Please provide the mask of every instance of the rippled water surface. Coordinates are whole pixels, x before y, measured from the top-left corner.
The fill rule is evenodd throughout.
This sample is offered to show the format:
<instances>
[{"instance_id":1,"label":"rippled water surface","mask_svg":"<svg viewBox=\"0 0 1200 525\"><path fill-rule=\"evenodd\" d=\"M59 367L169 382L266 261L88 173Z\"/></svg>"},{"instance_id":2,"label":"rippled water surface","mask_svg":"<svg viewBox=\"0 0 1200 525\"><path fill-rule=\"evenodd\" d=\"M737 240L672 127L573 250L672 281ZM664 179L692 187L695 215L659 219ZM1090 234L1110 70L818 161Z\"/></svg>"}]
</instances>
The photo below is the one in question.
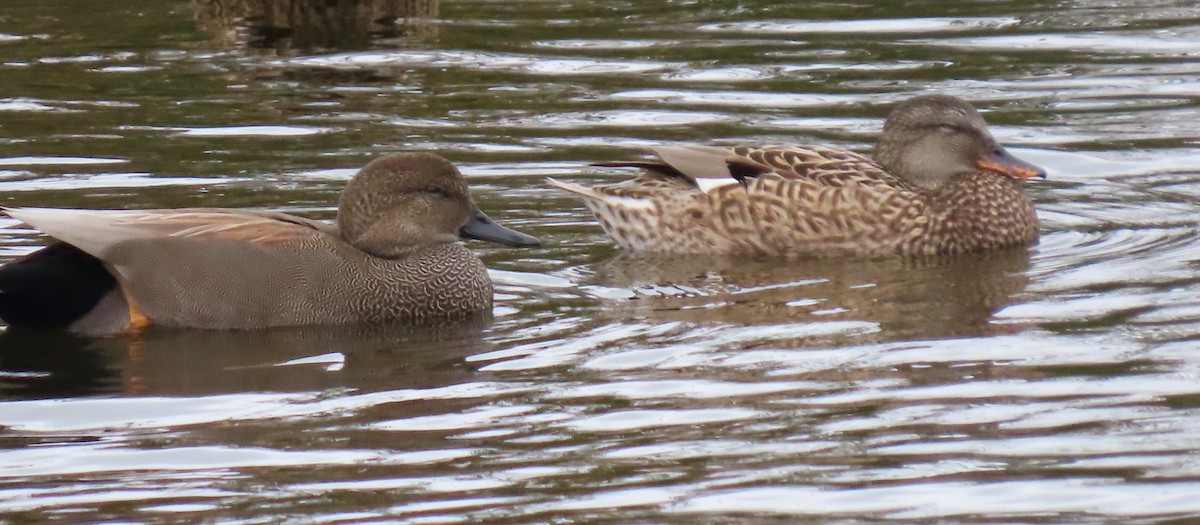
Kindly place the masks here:
<instances>
[{"instance_id":1,"label":"rippled water surface","mask_svg":"<svg viewBox=\"0 0 1200 525\"><path fill-rule=\"evenodd\" d=\"M694 523L832 521L843 523L1187 522L1200 519L1200 76L1200 8L1185 0L872 2L454 0L383 31L350 24L279 27L232 0L75 2L5 1L0 10L0 204L132 208L205 206L279 210L331 220L339 190L358 166L383 153L434 150L462 165L480 205L494 218L544 239L544 249L512 249L472 242L497 281L495 322L480 326L287 329L253 333L162 330L106 339L15 333L0 335L0 522L533 522ZM632 172L588 166L592 162L637 158L640 148L657 143L819 142L868 151L890 105L913 94L936 91L962 96L983 110L997 137L1021 157L1049 168L1050 180L1029 184L1042 220L1042 241L1034 249L941 261L825 261L638 256L614 249L579 202L544 185L546 175L587 183L628 178ZM3 261L33 251L46 240L27 229L9 229L0 239Z\"/></svg>"}]
</instances>

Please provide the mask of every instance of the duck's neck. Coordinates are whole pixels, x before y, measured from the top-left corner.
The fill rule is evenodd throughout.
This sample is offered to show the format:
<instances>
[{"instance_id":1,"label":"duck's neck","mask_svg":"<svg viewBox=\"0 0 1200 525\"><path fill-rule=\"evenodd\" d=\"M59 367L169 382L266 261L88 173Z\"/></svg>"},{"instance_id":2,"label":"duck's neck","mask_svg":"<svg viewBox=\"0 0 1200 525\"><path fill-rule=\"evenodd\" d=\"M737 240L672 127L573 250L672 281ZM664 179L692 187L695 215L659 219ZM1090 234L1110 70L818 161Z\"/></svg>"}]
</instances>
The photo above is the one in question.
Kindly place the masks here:
<instances>
[{"instance_id":1,"label":"duck's neck","mask_svg":"<svg viewBox=\"0 0 1200 525\"><path fill-rule=\"evenodd\" d=\"M933 216L945 233L955 240L960 252L968 252L1034 244L1038 237L1038 219L1032 202L1024 191L1023 182L1017 179L981 171L974 171L953 176L939 188L925 194Z\"/></svg>"}]
</instances>

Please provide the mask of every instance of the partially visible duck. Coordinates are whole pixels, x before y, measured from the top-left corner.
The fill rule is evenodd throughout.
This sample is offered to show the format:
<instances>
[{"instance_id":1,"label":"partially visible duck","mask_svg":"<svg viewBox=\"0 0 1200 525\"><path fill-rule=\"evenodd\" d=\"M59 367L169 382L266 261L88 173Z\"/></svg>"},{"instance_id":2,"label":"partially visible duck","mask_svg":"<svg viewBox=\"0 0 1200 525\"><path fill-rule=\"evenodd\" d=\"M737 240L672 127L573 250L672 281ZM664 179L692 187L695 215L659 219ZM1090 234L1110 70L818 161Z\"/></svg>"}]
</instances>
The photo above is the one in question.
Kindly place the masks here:
<instances>
[{"instance_id":1,"label":"partially visible duck","mask_svg":"<svg viewBox=\"0 0 1200 525\"><path fill-rule=\"evenodd\" d=\"M449 161L430 153L389 155L369 163L354 176L340 197L336 226L278 212L202 208L159 210L103 210L7 208L2 211L58 240L44 249L0 267L0 316L11 326L59 328L90 334L109 334L155 325L217 329L253 329L279 326L428 320L490 314L494 289L481 260L457 242L461 236L517 246L538 245L537 239L498 225L481 212L470 197L465 179Z\"/></svg>"},{"instance_id":2,"label":"partially visible duck","mask_svg":"<svg viewBox=\"0 0 1200 525\"><path fill-rule=\"evenodd\" d=\"M898 104L887 117L872 159L850 151L820 146L711 147L695 146L665 146L652 149L662 162L612 162L599 166L642 168L645 172L631 181L588 187L551 179L550 184L581 196L609 236L624 249L658 252L724 254L785 254L812 257L911 255L946 255L1033 244L1038 238L1038 217L1023 187L1023 179L1046 176L1042 169L1015 158L997 144L979 113L966 101L946 95L925 95Z\"/></svg>"}]
</instances>

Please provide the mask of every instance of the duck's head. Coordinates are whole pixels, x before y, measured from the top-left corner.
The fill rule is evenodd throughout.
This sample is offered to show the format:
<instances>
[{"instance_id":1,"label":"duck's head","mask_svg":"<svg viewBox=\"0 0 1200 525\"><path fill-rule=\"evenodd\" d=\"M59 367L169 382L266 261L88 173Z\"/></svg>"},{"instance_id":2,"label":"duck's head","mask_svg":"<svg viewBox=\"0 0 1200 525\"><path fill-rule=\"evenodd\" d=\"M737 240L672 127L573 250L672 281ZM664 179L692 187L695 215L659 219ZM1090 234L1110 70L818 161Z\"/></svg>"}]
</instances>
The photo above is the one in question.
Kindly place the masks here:
<instances>
[{"instance_id":1,"label":"duck's head","mask_svg":"<svg viewBox=\"0 0 1200 525\"><path fill-rule=\"evenodd\" d=\"M907 100L899 104L891 111L884 124L882 135L875 149L874 158L886 170L921 188L932 190L937 188L952 176L962 173L982 171L1020 179L1046 176L1043 169L1016 158L996 143L981 115L967 101L948 95L924 95Z\"/></svg>"},{"instance_id":2,"label":"duck's head","mask_svg":"<svg viewBox=\"0 0 1200 525\"><path fill-rule=\"evenodd\" d=\"M394 258L410 253L414 248L426 245L453 242L461 238L486 240L514 246L535 246L540 244L536 238L501 226L481 212L470 197L466 182L456 167L444 158L430 153L406 153L386 156L369 162L351 179L341 196L338 208L337 223L340 235L348 242L366 252L379 257Z\"/></svg>"}]
</instances>

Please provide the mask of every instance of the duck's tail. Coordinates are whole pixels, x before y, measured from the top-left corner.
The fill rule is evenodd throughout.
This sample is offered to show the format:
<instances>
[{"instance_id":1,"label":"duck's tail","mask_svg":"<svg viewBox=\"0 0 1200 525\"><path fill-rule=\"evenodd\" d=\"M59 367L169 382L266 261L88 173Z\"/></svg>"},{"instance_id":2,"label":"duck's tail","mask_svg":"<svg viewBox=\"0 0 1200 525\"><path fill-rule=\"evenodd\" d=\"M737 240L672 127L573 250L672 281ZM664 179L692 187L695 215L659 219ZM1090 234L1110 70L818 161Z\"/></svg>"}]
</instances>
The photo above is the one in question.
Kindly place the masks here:
<instances>
[{"instance_id":1,"label":"duck's tail","mask_svg":"<svg viewBox=\"0 0 1200 525\"><path fill-rule=\"evenodd\" d=\"M46 328L67 328L93 310L104 296L117 288L117 282L100 260L71 245L56 242L40 250L0 267L0 318L11 326L26 326Z\"/></svg>"},{"instance_id":2,"label":"duck's tail","mask_svg":"<svg viewBox=\"0 0 1200 525\"><path fill-rule=\"evenodd\" d=\"M580 185L551 178L547 178L548 184L583 197L593 210L597 212L597 206L608 207L615 209L642 210L653 208L653 203L648 199L619 195Z\"/></svg>"},{"instance_id":3,"label":"duck's tail","mask_svg":"<svg viewBox=\"0 0 1200 525\"><path fill-rule=\"evenodd\" d=\"M598 192L592 189L576 183L561 181L553 178L547 177L546 182L552 186L591 199L603 200L604 196Z\"/></svg>"}]
</instances>

